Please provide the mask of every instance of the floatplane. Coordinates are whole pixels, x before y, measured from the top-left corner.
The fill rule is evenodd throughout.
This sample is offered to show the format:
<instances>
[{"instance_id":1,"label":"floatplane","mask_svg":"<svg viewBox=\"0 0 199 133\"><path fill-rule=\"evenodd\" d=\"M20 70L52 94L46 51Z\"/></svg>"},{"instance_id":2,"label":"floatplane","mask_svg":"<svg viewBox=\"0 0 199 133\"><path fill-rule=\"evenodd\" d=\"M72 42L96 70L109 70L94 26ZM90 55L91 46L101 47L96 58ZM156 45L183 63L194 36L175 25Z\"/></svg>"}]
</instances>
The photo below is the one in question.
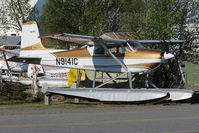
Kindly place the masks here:
<instances>
[{"instance_id":1,"label":"floatplane","mask_svg":"<svg viewBox=\"0 0 199 133\"><path fill-rule=\"evenodd\" d=\"M23 61L27 63L37 64L44 65L60 67L65 68L71 68L87 70L108 72L121 73L117 76L112 78L98 86L93 85L93 88L48 88L42 89L46 92L60 94L74 97L78 97L82 98L91 99L104 102L137 102L158 101L168 99L170 94L170 99L176 96L176 93L180 94L180 98L176 99L179 100L186 99L192 97L194 91L180 90L173 90L173 91L157 89L133 89L132 84L132 75L136 74L140 74L149 73L159 67L162 63L166 63L170 59L174 57L173 54L150 49L147 49L142 46L142 44L164 43L177 44L184 43L184 40L166 40L162 41L154 40L132 40L109 38L82 35L70 34L65 33L57 34L53 34L40 37L36 21L29 21L31 22L24 23L22 29L22 38L21 43L20 54L6 59L9 61ZM68 50L62 49L49 49L44 47L41 42L41 38L50 38L57 39L69 42L77 43L83 45L87 46L79 49ZM104 85L119 78L125 74L128 75L129 83L129 89L117 89L99 88ZM0 50L5 53L11 54L12 52L4 50ZM115 46L116 50L113 52L109 49L114 48ZM172 92L176 92L174 96ZM95 82L95 76L94 79Z\"/></svg>"}]
</instances>

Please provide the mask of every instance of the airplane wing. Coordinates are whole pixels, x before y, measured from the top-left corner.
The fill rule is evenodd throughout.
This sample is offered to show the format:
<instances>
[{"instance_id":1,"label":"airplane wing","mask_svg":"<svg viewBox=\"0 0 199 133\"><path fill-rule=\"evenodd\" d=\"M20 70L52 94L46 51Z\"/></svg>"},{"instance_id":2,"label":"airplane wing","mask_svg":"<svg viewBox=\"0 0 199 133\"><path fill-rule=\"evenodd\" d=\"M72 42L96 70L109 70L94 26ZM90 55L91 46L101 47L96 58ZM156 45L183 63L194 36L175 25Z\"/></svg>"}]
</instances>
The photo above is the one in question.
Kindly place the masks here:
<instances>
[{"instance_id":1,"label":"airplane wing","mask_svg":"<svg viewBox=\"0 0 199 133\"><path fill-rule=\"evenodd\" d=\"M100 37L90 36L84 35L80 35L74 34L62 33L64 34L61 34L57 35L59 34L54 35L40 36L40 38L49 38L56 39L68 42L76 43L80 44L93 45L99 45L99 43L103 43L102 42L106 44L107 45L120 45L127 42L127 40L119 39L106 38Z\"/></svg>"},{"instance_id":2,"label":"airplane wing","mask_svg":"<svg viewBox=\"0 0 199 133\"><path fill-rule=\"evenodd\" d=\"M130 32L108 32L110 33L105 33L100 36L100 37L107 38L117 39L132 40L136 40L134 39L138 37L137 36Z\"/></svg>"},{"instance_id":3,"label":"airplane wing","mask_svg":"<svg viewBox=\"0 0 199 133\"><path fill-rule=\"evenodd\" d=\"M168 44L181 44L185 42L185 40L135 40L138 42L142 44L165 44L163 43Z\"/></svg>"},{"instance_id":4,"label":"airplane wing","mask_svg":"<svg viewBox=\"0 0 199 133\"><path fill-rule=\"evenodd\" d=\"M99 37L109 38L116 39L130 40L128 41L138 42L142 44L164 44L162 43L171 44L181 44L185 42L185 40L173 40L175 39L171 40L135 40L137 39L134 39L138 37L133 34L134 33L128 32L112 32L108 33L105 33Z\"/></svg>"},{"instance_id":5,"label":"airplane wing","mask_svg":"<svg viewBox=\"0 0 199 133\"><path fill-rule=\"evenodd\" d=\"M185 40L137 40L119 39L115 39L118 38L122 38L121 35L117 35L117 37L109 33L109 35L110 36L106 37L107 34L104 35L99 37L83 35L71 34L66 33L62 33L60 34L53 34L45 36L40 36L40 38L49 38L56 39L68 42L76 43L80 44L93 45L100 45L100 43L104 43L105 45L109 47L114 46L120 46L125 43L130 42L137 42L141 44L181 44L185 42ZM113 38L110 37L112 36Z\"/></svg>"},{"instance_id":6,"label":"airplane wing","mask_svg":"<svg viewBox=\"0 0 199 133\"><path fill-rule=\"evenodd\" d=\"M90 39L77 37L78 36L74 37L66 36L64 34L60 33L55 33L57 34L52 34L48 35L40 36L40 38L48 38L60 40L73 43L82 44L88 44L89 46L89 42L92 42Z\"/></svg>"}]
</instances>

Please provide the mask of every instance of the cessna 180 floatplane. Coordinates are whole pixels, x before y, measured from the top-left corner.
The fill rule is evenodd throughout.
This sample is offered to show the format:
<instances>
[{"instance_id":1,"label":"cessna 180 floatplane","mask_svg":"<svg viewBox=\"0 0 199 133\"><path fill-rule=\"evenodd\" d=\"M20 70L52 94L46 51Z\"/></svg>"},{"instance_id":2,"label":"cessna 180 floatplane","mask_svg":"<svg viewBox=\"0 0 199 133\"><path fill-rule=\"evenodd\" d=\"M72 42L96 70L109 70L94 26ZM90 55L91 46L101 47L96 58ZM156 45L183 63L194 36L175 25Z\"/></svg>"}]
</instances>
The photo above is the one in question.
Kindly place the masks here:
<instances>
[{"instance_id":1,"label":"cessna 180 floatplane","mask_svg":"<svg viewBox=\"0 0 199 133\"><path fill-rule=\"evenodd\" d=\"M132 102L140 102L145 101L158 100L168 98L169 94L168 91L164 91L156 89L132 89L132 74L148 73L157 68L161 63L165 63L169 59L173 58L175 55L168 53L150 49L146 49L140 44L167 43L177 44L185 42L182 40L166 40L162 41L154 40L134 40L118 39L98 37L89 36L63 33L44 36L39 36L39 33L36 22L32 21L23 24L22 33L21 47L19 55L11 56L7 55L7 60L12 61L24 61L28 63L44 65L78 69L98 71L109 72L121 73L118 77L112 78L108 81L92 89L82 89L78 88L74 89L66 89L60 88L48 89L47 91L51 93L63 94L75 97L79 97L101 101ZM57 49L49 49L44 47L41 42L41 38L50 38L57 39L70 42L82 44L88 46L85 48L75 49L71 50ZM127 73L129 80L129 85L130 89L97 89L105 84L118 78ZM185 99L192 96L193 92L189 92L185 91L186 93L184 96ZM16 54L9 51L2 50L2 52L10 54ZM114 46L117 50L113 52L109 49L113 48Z\"/></svg>"}]
</instances>

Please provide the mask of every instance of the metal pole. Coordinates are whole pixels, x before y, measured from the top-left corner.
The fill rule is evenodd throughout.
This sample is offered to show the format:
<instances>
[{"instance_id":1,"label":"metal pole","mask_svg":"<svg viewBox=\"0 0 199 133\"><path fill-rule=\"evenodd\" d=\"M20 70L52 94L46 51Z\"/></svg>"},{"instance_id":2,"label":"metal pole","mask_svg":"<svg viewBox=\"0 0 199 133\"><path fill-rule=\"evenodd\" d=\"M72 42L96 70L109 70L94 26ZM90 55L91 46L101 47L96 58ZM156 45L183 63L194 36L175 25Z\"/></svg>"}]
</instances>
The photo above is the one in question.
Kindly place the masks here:
<instances>
[{"instance_id":1,"label":"metal pole","mask_svg":"<svg viewBox=\"0 0 199 133\"><path fill-rule=\"evenodd\" d=\"M147 76L148 83L155 88L157 88L157 87Z\"/></svg>"},{"instance_id":2,"label":"metal pole","mask_svg":"<svg viewBox=\"0 0 199 133\"><path fill-rule=\"evenodd\" d=\"M112 79L112 76L107 72L106 71L107 76ZM117 84L115 80L113 80L114 84ZM118 75L117 74L117 76L118 76Z\"/></svg>"},{"instance_id":3,"label":"metal pole","mask_svg":"<svg viewBox=\"0 0 199 133\"><path fill-rule=\"evenodd\" d=\"M5 60L6 64L9 74L10 79L11 79L11 75L12 77L11 72L6 56L4 52L3 53L3 57Z\"/></svg>"},{"instance_id":4,"label":"metal pole","mask_svg":"<svg viewBox=\"0 0 199 133\"><path fill-rule=\"evenodd\" d=\"M2 79L3 81L2 76L2 68L0 71L0 80L1 88L0 86L2 92L3 87L3 83Z\"/></svg>"},{"instance_id":5,"label":"metal pole","mask_svg":"<svg viewBox=\"0 0 199 133\"><path fill-rule=\"evenodd\" d=\"M80 87L80 82L81 78L80 69L77 69L77 78L76 76L77 81L76 88Z\"/></svg>"},{"instance_id":6,"label":"metal pole","mask_svg":"<svg viewBox=\"0 0 199 133\"><path fill-rule=\"evenodd\" d=\"M132 89L132 76L131 72L128 72L129 84L129 88Z\"/></svg>"},{"instance_id":7,"label":"metal pole","mask_svg":"<svg viewBox=\"0 0 199 133\"><path fill-rule=\"evenodd\" d=\"M96 76L96 70L94 73L94 78L92 86L92 88L95 88Z\"/></svg>"},{"instance_id":8,"label":"metal pole","mask_svg":"<svg viewBox=\"0 0 199 133\"><path fill-rule=\"evenodd\" d=\"M50 105L51 103L51 96L48 92L46 95L45 93L44 100L44 104L46 105Z\"/></svg>"}]
</instances>

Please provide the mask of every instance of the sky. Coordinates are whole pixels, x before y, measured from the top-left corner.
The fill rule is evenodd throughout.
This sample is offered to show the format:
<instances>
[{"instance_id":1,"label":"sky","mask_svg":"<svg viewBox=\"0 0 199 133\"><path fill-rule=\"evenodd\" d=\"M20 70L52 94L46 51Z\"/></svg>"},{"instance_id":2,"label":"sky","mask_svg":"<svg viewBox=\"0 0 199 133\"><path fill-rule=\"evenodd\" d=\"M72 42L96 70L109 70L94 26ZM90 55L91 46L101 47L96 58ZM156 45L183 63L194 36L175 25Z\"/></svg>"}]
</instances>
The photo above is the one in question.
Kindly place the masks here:
<instances>
[{"instance_id":1,"label":"sky","mask_svg":"<svg viewBox=\"0 0 199 133\"><path fill-rule=\"evenodd\" d=\"M39 1L36 0L32 0L34 1L38 1L37 2L36 5L36 6L39 11L39 15L41 15L42 10L42 6L49 0L37 0Z\"/></svg>"},{"instance_id":2,"label":"sky","mask_svg":"<svg viewBox=\"0 0 199 133\"><path fill-rule=\"evenodd\" d=\"M34 6L37 2L39 0L30 0L30 2L29 2L31 6Z\"/></svg>"}]
</instances>

